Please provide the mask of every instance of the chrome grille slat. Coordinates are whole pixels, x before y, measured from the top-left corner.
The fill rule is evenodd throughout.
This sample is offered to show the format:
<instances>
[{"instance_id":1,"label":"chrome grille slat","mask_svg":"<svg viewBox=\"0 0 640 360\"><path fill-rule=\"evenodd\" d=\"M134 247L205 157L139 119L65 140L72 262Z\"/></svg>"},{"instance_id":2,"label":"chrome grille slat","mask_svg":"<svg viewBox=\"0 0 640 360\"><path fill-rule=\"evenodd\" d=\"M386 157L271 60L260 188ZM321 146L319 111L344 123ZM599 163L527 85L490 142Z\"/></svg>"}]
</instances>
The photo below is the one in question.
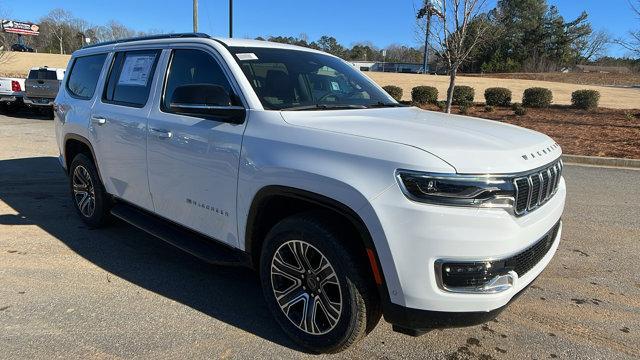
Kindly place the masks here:
<instances>
[{"instance_id":1,"label":"chrome grille slat","mask_svg":"<svg viewBox=\"0 0 640 360\"><path fill-rule=\"evenodd\" d=\"M514 183L516 190L516 194L515 215L521 216L541 206L553 197L558 187L561 177L563 166L561 160L555 163L546 167L514 179Z\"/></svg>"}]
</instances>

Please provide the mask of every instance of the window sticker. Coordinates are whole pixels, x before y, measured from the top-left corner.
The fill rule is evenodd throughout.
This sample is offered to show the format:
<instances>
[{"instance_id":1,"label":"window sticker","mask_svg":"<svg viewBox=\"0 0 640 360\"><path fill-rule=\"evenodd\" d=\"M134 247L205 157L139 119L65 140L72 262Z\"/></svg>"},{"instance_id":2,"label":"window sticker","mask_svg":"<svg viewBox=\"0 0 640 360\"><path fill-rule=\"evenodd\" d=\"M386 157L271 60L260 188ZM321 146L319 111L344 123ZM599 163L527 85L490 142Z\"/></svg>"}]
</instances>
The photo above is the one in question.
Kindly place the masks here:
<instances>
[{"instance_id":1,"label":"window sticker","mask_svg":"<svg viewBox=\"0 0 640 360\"><path fill-rule=\"evenodd\" d=\"M251 60L258 60L258 57L253 53L240 53L236 54L237 58L242 61Z\"/></svg>"},{"instance_id":2,"label":"window sticker","mask_svg":"<svg viewBox=\"0 0 640 360\"><path fill-rule=\"evenodd\" d=\"M331 87L333 91L340 91L340 87L338 83L332 81L331 83Z\"/></svg>"},{"instance_id":3,"label":"window sticker","mask_svg":"<svg viewBox=\"0 0 640 360\"><path fill-rule=\"evenodd\" d=\"M127 55L120 74L118 82L118 85L141 86L146 86L155 59L155 55Z\"/></svg>"}]
</instances>

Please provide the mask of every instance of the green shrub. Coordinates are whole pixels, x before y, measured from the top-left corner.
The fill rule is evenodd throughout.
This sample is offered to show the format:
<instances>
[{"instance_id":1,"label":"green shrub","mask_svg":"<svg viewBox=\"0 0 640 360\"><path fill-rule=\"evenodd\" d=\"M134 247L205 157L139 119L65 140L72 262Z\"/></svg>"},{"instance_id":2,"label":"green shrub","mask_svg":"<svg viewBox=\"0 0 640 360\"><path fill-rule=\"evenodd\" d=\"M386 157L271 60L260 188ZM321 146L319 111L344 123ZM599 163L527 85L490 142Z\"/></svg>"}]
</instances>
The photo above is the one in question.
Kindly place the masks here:
<instances>
[{"instance_id":1,"label":"green shrub","mask_svg":"<svg viewBox=\"0 0 640 360\"><path fill-rule=\"evenodd\" d=\"M419 104L436 103L438 99L438 92L437 88L430 86L417 86L412 89L411 96L413 102Z\"/></svg>"},{"instance_id":2,"label":"green shrub","mask_svg":"<svg viewBox=\"0 0 640 360\"><path fill-rule=\"evenodd\" d=\"M444 101L438 101L436 104L441 111L444 111L446 108L446 102Z\"/></svg>"},{"instance_id":3,"label":"green shrub","mask_svg":"<svg viewBox=\"0 0 640 360\"><path fill-rule=\"evenodd\" d=\"M387 85L389 86L384 86L383 89L392 97L397 101L401 101L403 94L403 89L397 86L391 85Z\"/></svg>"},{"instance_id":4,"label":"green shrub","mask_svg":"<svg viewBox=\"0 0 640 360\"><path fill-rule=\"evenodd\" d=\"M514 110L514 114L518 116L523 116L527 114L527 109L521 105L519 104L513 104L515 105L511 108Z\"/></svg>"},{"instance_id":5,"label":"green shrub","mask_svg":"<svg viewBox=\"0 0 640 360\"><path fill-rule=\"evenodd\" d=\"M489 88L485 90L484 94L486 105L495 106L502 106L507 107L511 104L512 94L511 90L505 88L497 87Z\"/></svg>"},{"instance_id":6,"label":"green shrub","mask_svg":"<svg viewBox=\"0 0 640 360\"><path fill-rule=\"evenodd\" d=\"M532 88L529 88L524 91L523 98L523 107L540 108L545 108L549 107L553 99L553 95L551 90L545 88L536 87Z\"/></svg>"},{"instance_id":7,"label":"green shrub","mask_svg":"<svg viewBox=\"0 0 640 360\"><path fill-rule=\"evenodd\" d=\"M471 104L470 103L466 103L459 106L459 110L460 114L464 115L468 115Z\"/></svg>"},{"instance_id":8,"label":"green shrub","mask_svg":"<svg viewBox=\"0 0 640 360\"><path fill-rule=\"evenodd\" d=\"M484 109L485 109L486 112L492 112L494 111L494 107L490 105L485 105Z\"/></svg>"},{"instance_id":9,"label":"green shrub","mask_svg":"<svg viewBox=\"0 0 640 360\"><path fill-rule=\"evenodd\" d=\"M457 105L468 105L474 102L475 91L472 87L468 86L460 85L462 86L455 86L453 92L453 99L452 104Z\"/></svg>"},{"instance_id":10,"label":"green shrub","mask_svg":"<svg viewBox=\"0 0 640 360\"><path fill-rule=\"evenodd\" d=\"M580 109L590 110L597 109L600 97L600 93L595 90L577 90L572 93L571 101L573 106Z\"/></svg>"}]
</instances>

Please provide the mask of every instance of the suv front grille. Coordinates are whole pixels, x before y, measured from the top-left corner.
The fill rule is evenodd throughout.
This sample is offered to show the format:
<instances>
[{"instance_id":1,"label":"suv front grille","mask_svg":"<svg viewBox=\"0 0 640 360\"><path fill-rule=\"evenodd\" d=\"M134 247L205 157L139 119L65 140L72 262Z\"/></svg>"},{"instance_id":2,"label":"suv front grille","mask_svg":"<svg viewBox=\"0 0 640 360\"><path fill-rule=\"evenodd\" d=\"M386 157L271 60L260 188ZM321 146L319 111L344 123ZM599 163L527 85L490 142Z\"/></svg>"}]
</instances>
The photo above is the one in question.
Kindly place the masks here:
<instances>
[{"instance_id":1,"label":"suv front grille","mask_svg":"<svg viewBox=\"0 0 640 360\"><path fill-rule=\"evenodd\" d=\"M441 271L442 284L448 289L454 291L458 288L475 288L483 285L496 276L503 275L511 271L515 271L519 278L523 276L542 260L552 247L558 234L561 223L560 221L540 239L533 245L521 252L505 259L488 261L468 262L443 262L437 271Z\"/></svg>"},{"instance_id":2,"label":"suv front grille","mask_svg":"<svg viewBox=\"0 0 640 360\"><path fill-rule=\"evenodd\" d=\"M514 182L516 190L516 196L515 215L521 216L539 207L545 203L555 194L560 180L563 167L562 161L560 160L551 165L520 177L515 178Z\"/></svg>"}]
</instances>

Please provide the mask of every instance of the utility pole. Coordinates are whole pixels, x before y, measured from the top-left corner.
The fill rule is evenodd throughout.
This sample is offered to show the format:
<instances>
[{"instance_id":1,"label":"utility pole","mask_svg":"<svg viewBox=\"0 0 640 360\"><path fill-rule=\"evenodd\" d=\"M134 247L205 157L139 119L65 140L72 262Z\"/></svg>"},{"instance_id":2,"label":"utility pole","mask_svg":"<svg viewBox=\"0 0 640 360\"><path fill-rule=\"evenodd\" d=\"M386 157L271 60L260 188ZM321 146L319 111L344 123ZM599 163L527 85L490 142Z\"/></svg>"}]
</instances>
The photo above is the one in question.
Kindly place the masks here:
<instances>
[{"instance_id":1,"label":"utility pole","mask_svg":"<svg viewBox=\"0 0 640 360\"><path fill-rule=\"evenodd\" d=\"M427 18L425 36L425 46L424 53L423 70L425 74L429 74L429 41L431 22L431 18L434 14L442 18L443 14L438 10L437 6L441 6L441 2L438 0L425 0L424 7L419 10L417 17L419 19L425 17Z\"/></svg>"},{"instance_id":2,"label":"utility pole","mask_svg":"<svg viewBox=\"0 0 640 360\"><path fill-rule=\"evenodd\" d=\"M424 74L429 74L429 38L431 22L431 17L432 15L430 11L427 16L425 42L424 56L423 69Z\"/></svg>"},{"instance_id":3,"label":"utility pole","mask_svg":"<svg viewBox=\"0 0 640 360\"><path fill-rule=\"evenodd\" d=\"M229 0L229 38L233 38L233 0Z\"/></svg>"},{"instance_id":4,"label":"utility pole","mask_svg":"<svg viewBox=\"0 0 640 360\"><path fill-rule=\"evenodd\" d=\"M196 33L198 32L198 0L193 0L193 32Z\"/></svg>"}]
</instances>

